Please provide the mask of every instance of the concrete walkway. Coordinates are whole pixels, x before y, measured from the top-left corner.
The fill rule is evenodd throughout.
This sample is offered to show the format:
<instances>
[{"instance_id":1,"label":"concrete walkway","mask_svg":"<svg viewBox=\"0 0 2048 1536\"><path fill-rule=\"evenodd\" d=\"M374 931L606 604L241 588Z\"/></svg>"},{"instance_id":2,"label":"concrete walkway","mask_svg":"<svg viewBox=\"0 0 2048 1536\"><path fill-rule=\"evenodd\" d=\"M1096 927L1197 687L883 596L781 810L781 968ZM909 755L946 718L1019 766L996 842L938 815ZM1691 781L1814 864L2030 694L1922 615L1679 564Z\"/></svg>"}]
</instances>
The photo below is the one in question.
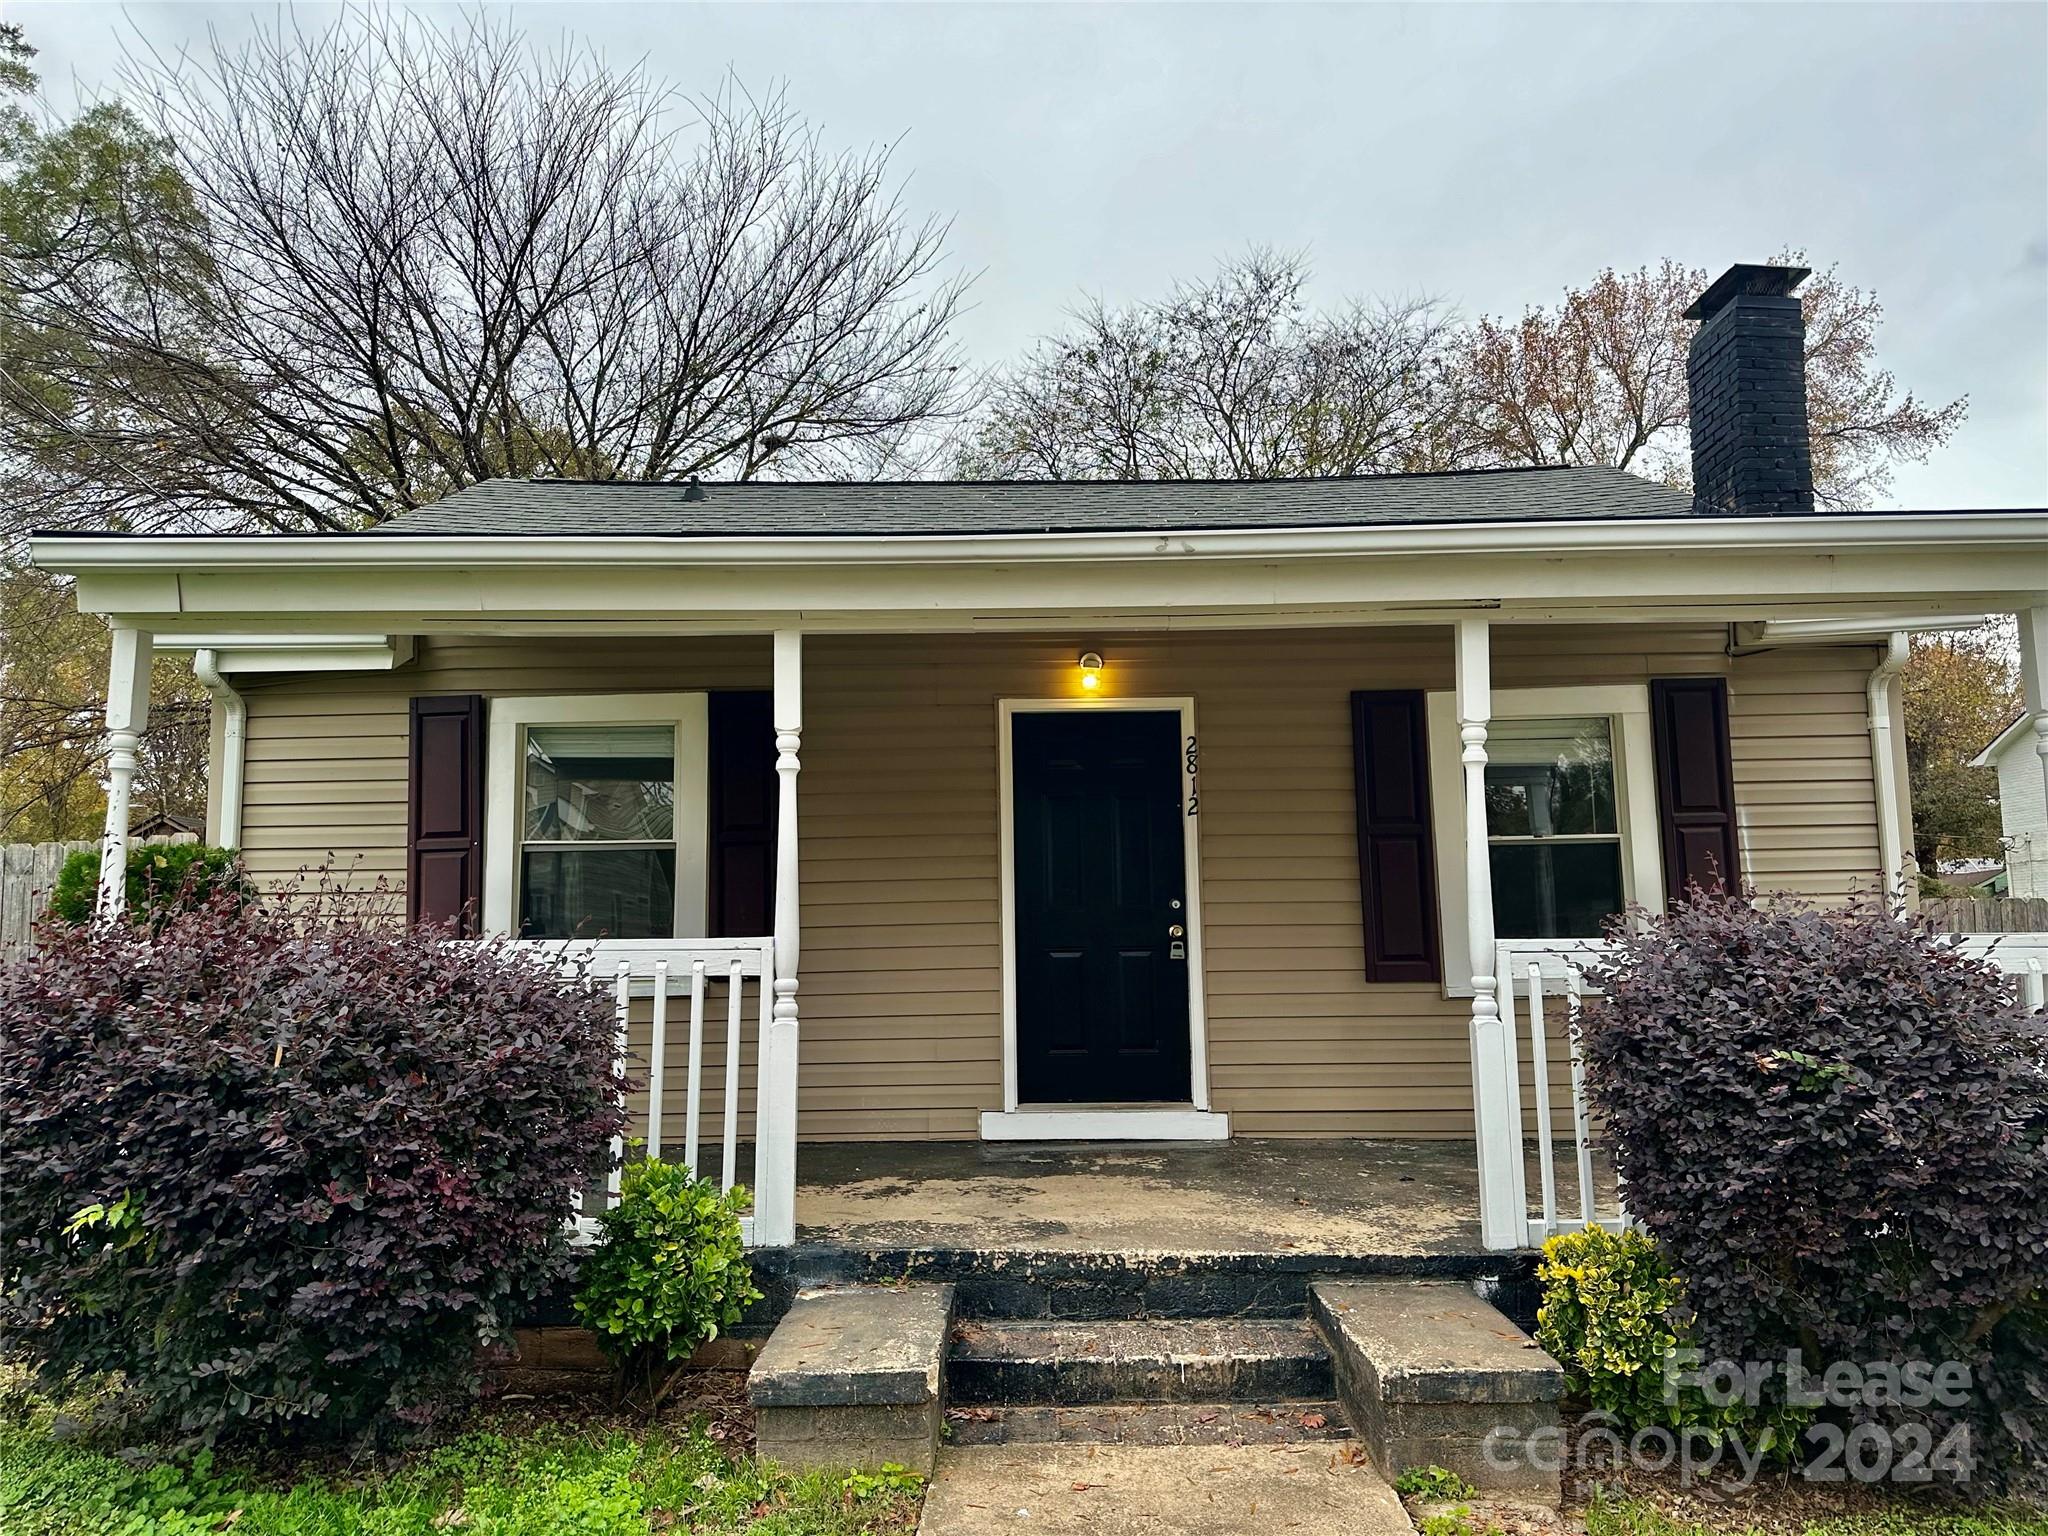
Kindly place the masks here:
<instances>
[{"instance_id":1,"label":"concrete walkway","mask_svg":"<svg viewBox=\"0 0 2048 1536\"><path fill-rule=\"evenodd\" d=\"M1225 1536L1249 1531L1297 1536L1411 1536L1412 1527L1397 1497L1367 1464L1351 1462L1345 1445L1309 1444L1218 1446L1035 1445L945 1448L941 1450L918 1536L987 1536L995 1532L1071 1536Z\"/></svg>"}]
</instances>

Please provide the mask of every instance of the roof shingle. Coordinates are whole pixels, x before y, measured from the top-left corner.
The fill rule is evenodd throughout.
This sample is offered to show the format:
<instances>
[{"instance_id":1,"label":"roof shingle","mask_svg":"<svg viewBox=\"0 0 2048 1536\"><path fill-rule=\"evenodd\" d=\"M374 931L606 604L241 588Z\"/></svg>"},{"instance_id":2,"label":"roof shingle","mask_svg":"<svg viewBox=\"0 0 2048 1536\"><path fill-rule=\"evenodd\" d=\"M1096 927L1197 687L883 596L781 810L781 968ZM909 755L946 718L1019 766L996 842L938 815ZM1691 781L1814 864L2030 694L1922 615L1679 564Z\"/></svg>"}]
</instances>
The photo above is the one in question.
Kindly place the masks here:
<instances>
[{"instance_id":1,"label":"roof shingle","mask_svg":"<svg viewBox=\"0 0 2048 1536\"><path fill-rule=\"evenodd\" d=\"M1440 474L1266 481L704 482L700 499L686 499L687 485L679 482L589 482L501 479L484 482L384 523L379 534L495 537L526 536L856 536L1175 531L1368 526L1390 524L1673 518L1691 515L1692 500L1681 492L1608 467L1563 467Z\"/></svg>"}]
</instances>

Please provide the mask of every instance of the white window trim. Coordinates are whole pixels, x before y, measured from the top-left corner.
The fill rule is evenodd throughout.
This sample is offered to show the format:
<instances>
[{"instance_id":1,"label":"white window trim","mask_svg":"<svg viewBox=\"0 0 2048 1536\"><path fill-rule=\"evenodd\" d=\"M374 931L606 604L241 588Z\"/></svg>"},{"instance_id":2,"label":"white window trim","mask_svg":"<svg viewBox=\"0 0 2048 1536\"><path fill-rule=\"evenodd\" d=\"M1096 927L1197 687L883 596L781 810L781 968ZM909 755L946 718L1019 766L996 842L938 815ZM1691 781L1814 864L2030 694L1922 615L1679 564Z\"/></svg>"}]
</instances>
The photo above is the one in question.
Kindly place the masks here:
<instances>
[{"instance_id":1,"label":"white window trim","mask_svg":"<svg viewBox=\"0 0 2048 1536\"><path fill-rule=\"evenodd\" d=\"M483 930L488 934L511 934L518 908L519 824L524 768L523 731L536 725L620 725L671 724L676 731L674 824L676 855L674 936L678 939L703 938L708 924L708 705L704 692L498 697L488 702L484 863Z\"/></svg>"},{"instance_id":2,"label":"white window trim","mask_svg":"<svg viewBox=\"0 0 2048 1536\"><path fill-rule=\"evenodd\" d=\"M1017 714L1065 710L1137 710L1178 713L1183 744L1193 738L1199 746L1193 697L999 699L997 705L1002 988L1003 1112L984 1112L980 1118L981 1137L993 1140L1136 1138L1161 1140L1225 1138L1228 1134L1228 1117L1211 1111L1205 999L1198 814L1186 814L1189 806L1198 806L1198 758L1191 768L1186 751L1181 754L1186 905L1190 1096L1186 1105L1108 1106L1071 1105L1021 1106L1018 1094L1013 723Z\"/></svg>"},{"instance_id":3,"label":"white window trim","mask_svg":"<svg viewBox=\"0 0 2048 1536\"><path fill-rule=\"evenodd\" d=\"M1571 686L1497 690L1491 696L1491 721L1599 715L1612 721L1618 829L1621 837L1623 900L1660 913L1665 904L1651 712L1647 684ZM1431 691L1426 698L1432 825L1446 997L1472 998L1468 951L1461 746L1454 691Z\"/></svg>"}]
</instances>

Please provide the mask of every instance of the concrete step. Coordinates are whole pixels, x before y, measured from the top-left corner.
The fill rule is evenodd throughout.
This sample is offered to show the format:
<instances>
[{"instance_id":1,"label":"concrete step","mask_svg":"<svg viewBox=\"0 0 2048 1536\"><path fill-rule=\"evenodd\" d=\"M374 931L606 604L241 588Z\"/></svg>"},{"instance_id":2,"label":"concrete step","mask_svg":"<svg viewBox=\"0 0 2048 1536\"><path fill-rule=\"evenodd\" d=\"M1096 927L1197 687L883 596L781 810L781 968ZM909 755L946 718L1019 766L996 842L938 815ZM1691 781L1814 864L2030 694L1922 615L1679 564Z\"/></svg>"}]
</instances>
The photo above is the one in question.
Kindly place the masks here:
<instances>
[{"instance_id":1,"label":"concrete step","mask_svg":"<svg viewBox=\"0 0 2048 1536\"><path fill-rule=\"evenodd\" d=\"M1348 1418L1382 1476L1391 1481L1405 1468L1435 1465L1451 1469L1482 1490L1556 1503L1559 1493L1557 1400L1564 1386L1561 1368L1508 1318L1463 1284L1428 1281L1318 1283L1312 1287L1312 1319L1333 1356L1339 1396Z\"/></svg>"},{"instance_id":2,"label":"concrete step","mask_svg":"<svg viewBox=\"0 0 2048 1536\"><path fill-rule=\"evenodd\" d=\"M760 1454L793 1469L879 1467L892 1462L929 1476L941 1429L942 1364L954 1305L951 1286L912 1285L839 1289L798 1294L756 1359L747 1379Z\"/></svg>"},{"instance_id":3,"label":"concrete step","mask_svg":"<svg viewBox=\"0 0 2048 1536\"><path fill-rule=\"evenodd\" d=\"M1236 1402L1328 1399L1335 1391L1330 1355L1307 1321L1177 1319L1073 1323L959 1322L954 1326L947 1366L947 1400L957 1405L994 1404L1084 1405L1123 1402Z\"/></svg>"},{"instance_id":4,"label":"concrete step","mask_svg":"<svg viewBox=\"0 0 2048 1536\"><path fill-rule=\"evenodd\" d=\"M1295 1400L1272 1402L1153 1402L1065 1406L1040 1404L952 1406L947 1411L946 1441L953 1445L1108 1444L1137 1445L1275 1445L1351 1439L1341 1406L1335 1400Z\"/></svg>"}]
</instances>

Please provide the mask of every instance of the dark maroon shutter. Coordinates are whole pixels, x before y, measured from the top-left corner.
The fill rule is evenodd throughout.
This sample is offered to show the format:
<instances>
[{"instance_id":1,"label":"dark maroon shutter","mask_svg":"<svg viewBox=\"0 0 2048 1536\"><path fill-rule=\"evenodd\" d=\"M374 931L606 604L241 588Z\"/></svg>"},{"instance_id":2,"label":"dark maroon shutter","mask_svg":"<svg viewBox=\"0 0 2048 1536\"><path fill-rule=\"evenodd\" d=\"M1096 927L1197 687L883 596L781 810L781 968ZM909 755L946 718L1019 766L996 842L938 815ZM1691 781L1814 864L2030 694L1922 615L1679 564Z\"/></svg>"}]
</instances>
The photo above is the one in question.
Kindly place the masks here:
<instances>
[{"instance_id":1,"label":"dark maroon shutter","mask_svg":"<svg viewBox=\"0 0 2048 1536\"><path fill-rule=\"evenodd\" d=\"M1726 684L1722 679L1653 680L1650 685L1659 790L1659 815L1668 894L1673 901L1680 900L1691 884L1740 890L1741 881L1733 788Z\"/></svg>"},{"instance_id":2,"label":"dark maroon shutter","mask_svg":"<svg viewBox=\"0 0 2048 1536\"><path fill-rule=\"evenodd\" d=\"M1354 775L1367 980L1380 983L1441 980L1434 861L1431 831L1424 695L1418 691L1352 693Z\"/></svg>"},{"instance_id":3,"label":"dark maroon shutter","mask_svg":"<svg viewBox=\"0 0 2048 1536\"><path fill-rule=\"evenodd\" d=\"M715 692L709 696L709 861L710 937L757 937L772 932L775 820L778 801L772 723L772 694L764 692Z\"/></svg>"},{"instance_id":4,"label":"dark maroon shutter","mask_svg":"<svg viewBox=\"0 0 2048 1536\"><path fill-rule=\"evenodd\" d=\"M414 922L459 920L462 933L475 933L481 900L485 701L481 696L417 697L411 701L409 768L409 840L407 874L408 916Z\"/></svg>"}]
</instances>

